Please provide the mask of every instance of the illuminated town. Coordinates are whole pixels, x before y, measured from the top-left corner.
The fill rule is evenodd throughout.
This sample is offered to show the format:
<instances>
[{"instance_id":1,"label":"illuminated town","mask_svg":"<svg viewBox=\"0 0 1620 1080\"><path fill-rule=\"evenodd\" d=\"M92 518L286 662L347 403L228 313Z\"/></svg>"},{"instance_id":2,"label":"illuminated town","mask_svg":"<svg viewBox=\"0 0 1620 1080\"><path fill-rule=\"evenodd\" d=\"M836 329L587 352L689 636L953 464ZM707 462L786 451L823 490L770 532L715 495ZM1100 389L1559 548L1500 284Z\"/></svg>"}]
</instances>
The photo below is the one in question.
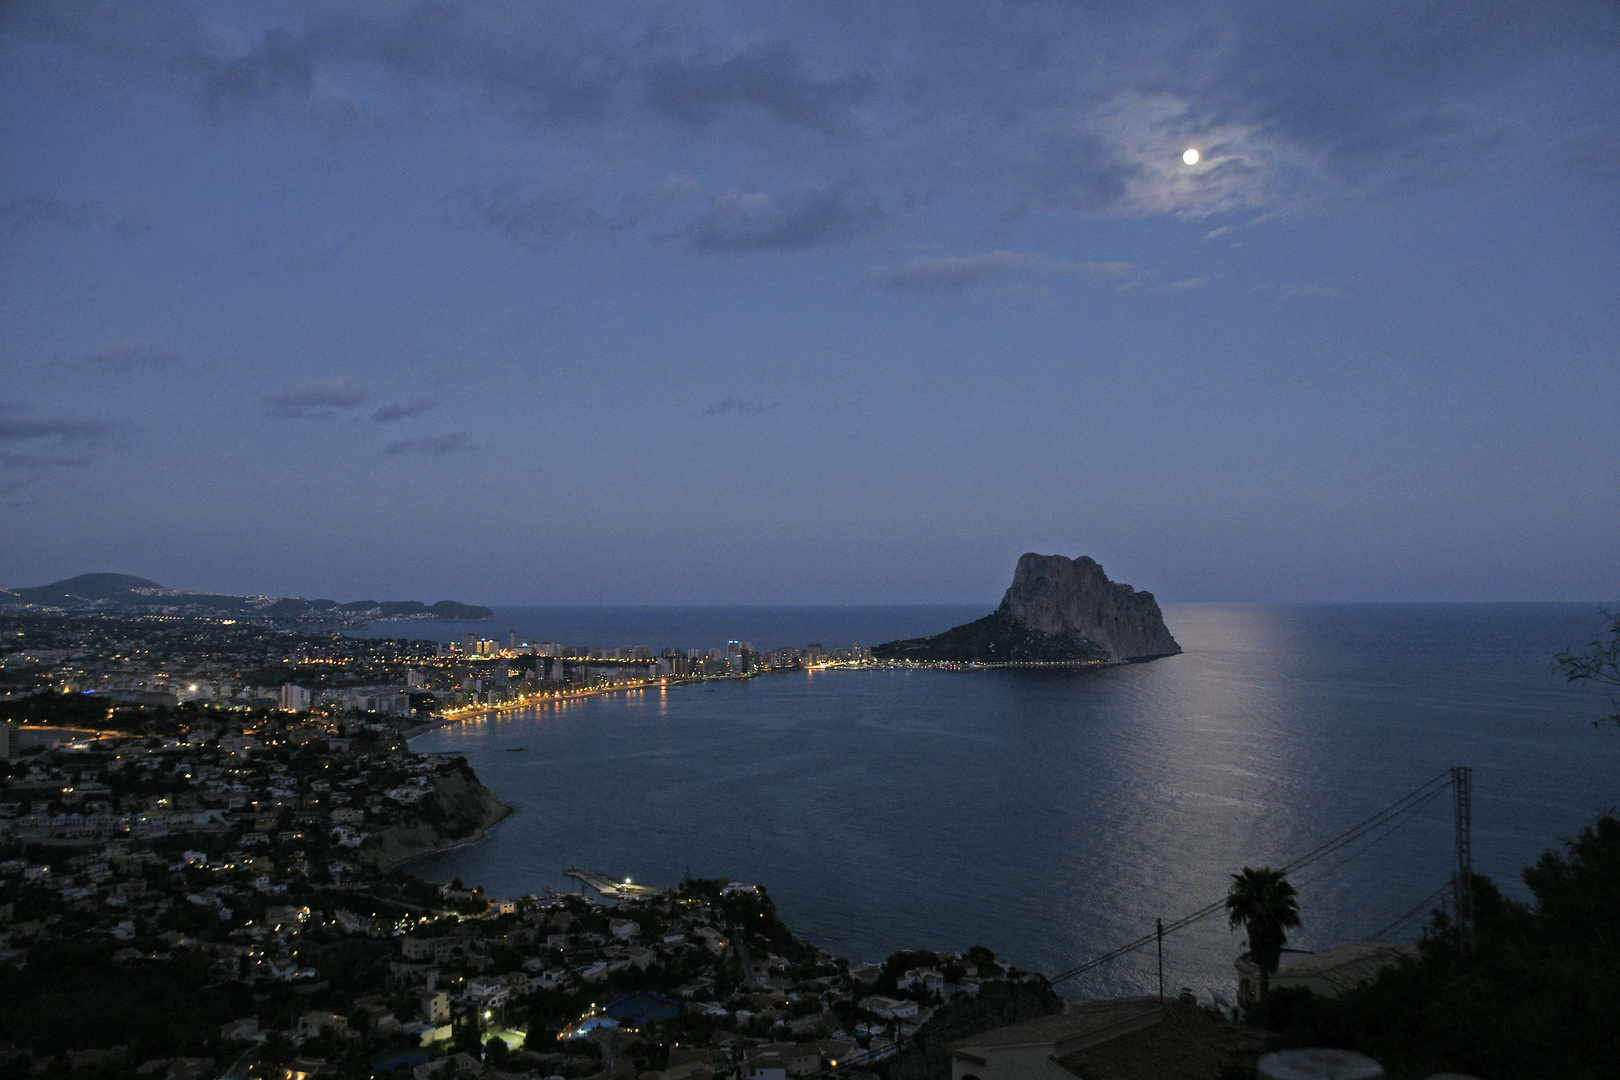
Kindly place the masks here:
<instances>
[{"instance_id":1,"label":"illuminated town","mask_svg":"<svg viewBox=\"0 0 1620 1080\"><path fill-rule=\"evenodd\" d=\"M0 695L41 692L76 694L112 704L175 705L189 703L328 714L367 713L390 721L446 719L587 694L721 678L745 678L776 671L872 663L872 649L856 645L828 649L820 644L756 651L750 642L734 640L708 650L645 647L577 647L520 640L514 630L500 640L469 633L456 643L350 637L333 630L299 630L229 619L148 615L14 611L0 620L6 650L0 654Z\"/></svg>"},{"instance_id":2,"label":"illuminated town","mask_svg":"<svg viewBox=\"0 0 1620 1080\"><path fill-rule=\"evenodd\" d=\"M13 610L0 616L0 664L10 718L0 728L0 961L12 970L13 1008L38 1019L38 1040L3 1052L13 1074L70 1069L76 1078L131 1075L169 1080L307 1080L311 1076L514 1077L788 1077L835 1069L852 1076L888 1059L948 1002L1010 1018L1050 1010L1055 999L1042 978L1006 969L984 948L960 955L905 951L877 965L833 958L792 934L759 884L693 879L661 887L568 867L580 890L493 898L474 885L428 883L397 868L411 858L476 838L508 813L462 760L412 752L404 740L427 725L539 700L871 660L865 648L756 650L741 640L707 651L583 648L472 636L452 645L292 631L231 620ZM55 994L91 984L72 1024L52 1024Z\"/></svg>"}]
</instances>

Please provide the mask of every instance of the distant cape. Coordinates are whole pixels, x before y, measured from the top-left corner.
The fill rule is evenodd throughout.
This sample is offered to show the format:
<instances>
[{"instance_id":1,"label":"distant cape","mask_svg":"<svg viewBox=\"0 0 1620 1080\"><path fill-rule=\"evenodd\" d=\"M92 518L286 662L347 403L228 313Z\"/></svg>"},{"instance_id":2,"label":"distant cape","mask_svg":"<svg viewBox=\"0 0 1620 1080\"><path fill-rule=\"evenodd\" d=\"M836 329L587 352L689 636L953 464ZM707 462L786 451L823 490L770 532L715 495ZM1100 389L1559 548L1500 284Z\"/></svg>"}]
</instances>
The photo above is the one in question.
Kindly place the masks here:
<instances>
[{"instance_id":1,"label":"distant cape","mask_svg":"<svg viewBox=\"0 0 1620 1080\"><path fill-rule=\"evenodd\" d=\"M1182 652L1166 625L1153 594L1110 581L1099 564L1091 558L1026 553L1019 559L1012 582L998 609L985 617L929 637L888 642L873 648L874 657L927 662L973 662L982 663L1147 660Z\"/></svg>"},{"instance_id":2,"label":"distant cape","mask_svg":"<svg viewBox=\"0 0 1620 1080\"><path fill-rule=\"evenodd\" d=\"M445 601L430 605L417 601L355 601L341 604L333 600L230 595L173 590L145 578L115 573L89 573L42 586L0 590L0 605L52 607L73 610L97 610L253 618L299 622L319 622L407 619L438 621L480 621L494 619L490 608Z\"/></svg>"}]
</instances>

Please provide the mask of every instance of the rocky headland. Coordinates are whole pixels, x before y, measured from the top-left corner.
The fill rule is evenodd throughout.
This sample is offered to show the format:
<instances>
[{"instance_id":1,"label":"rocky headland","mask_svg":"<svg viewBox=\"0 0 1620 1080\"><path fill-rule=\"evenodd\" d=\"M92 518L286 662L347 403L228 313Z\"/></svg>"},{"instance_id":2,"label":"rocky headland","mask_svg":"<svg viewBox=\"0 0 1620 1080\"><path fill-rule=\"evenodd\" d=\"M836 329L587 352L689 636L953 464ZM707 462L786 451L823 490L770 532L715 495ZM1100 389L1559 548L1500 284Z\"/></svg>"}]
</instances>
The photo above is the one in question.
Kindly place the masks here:
<instances>
[{"instance_id":1,"label":"rocky headland","mask_svg":"<svg viewBox=\"0 0 1620 1080\"><path fill-rule=\"evenodd\" d=\"M462 763L457 768L438 775L431 790L416 803L411 812L368 837L355 852L355 861L371 867L388 868L420 856L473 841L511 812L477 777L471 768Z\"/></svg>"},{"instance_id":2,"label":"rocky headland","mask_svg":"<svg viewBox=\"0 0 1620 1080\"><path fill-rule=\"evenodd\" d=\"M888 642L873 648L875 658L932 662L991 663L1100 661L1117 660L1142 661L1182 652L1166 625L1153 594L1111 581L1093 558L1027 553L1018 560L1013 581L997 610L985 617L929 637Z\"/></svg>"}]
</instances>

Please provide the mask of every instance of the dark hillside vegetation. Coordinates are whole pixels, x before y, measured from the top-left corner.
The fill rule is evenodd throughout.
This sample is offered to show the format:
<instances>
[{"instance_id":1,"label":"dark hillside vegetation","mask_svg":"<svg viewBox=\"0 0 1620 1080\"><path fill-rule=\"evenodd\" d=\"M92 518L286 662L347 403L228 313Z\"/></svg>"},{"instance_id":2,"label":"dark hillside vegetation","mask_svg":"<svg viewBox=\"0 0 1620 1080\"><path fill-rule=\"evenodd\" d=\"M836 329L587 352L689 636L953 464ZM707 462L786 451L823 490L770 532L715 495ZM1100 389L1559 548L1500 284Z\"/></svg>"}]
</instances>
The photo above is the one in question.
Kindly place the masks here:
<instances>
[{"instance_id":1,"label":"dark hillside vegetation","mask_svg":"<svg viewBox=\"0 0 1620 1080\"><path fill-rule=\"evenodd\" d=\"M1276 1032L1275 1046L1328 1046L1356 1050L1380 1060L1392 1080L1426 1077L1438 1072L1460 1072L1491 1080L1620 1076L1620 820L1606 814L1567 843L1563 852L1550 851L1522 874L1536 901L1530 906L1505 898L1488 878L1474 877L1477 954L1462 956L1451 922L1438 914L1418 956L1337 1000L1324 1000L1302 990L1277 991L1248 1019Z\"/></svg>"},{"instance_id":2,"label":"dark hillside vegetation","mask_svg":"<svg viewBox=\"0 0 1620 1080\"><path fill-rule=\"evenodd\" d=\"M1076 632L1048 634L1021 624L1002 608L974 621L930 637L887 642L873 647L875 658L932 662L961 663L1063 662L1079 660L1105 660L1111 657L1107 651Z\"/></svg>"},{"instance_id":3,"label":"dark hillside vegetation","mask_svg":"<svg viewBox=\"0 0 1620 1080\"><path fill-rule=\"evenodd\" d=\"M124 962L113 960L114 944L104 941L57 941L32 948L26 966L12 966L0 980L0 1038L10 1045L31 1047L38 1058L83 1047L125 1047L124 1060L138 1062L213 1046L220 1024L263 1009L246 986L220 983L204 957L188 955Z\"/></svg>"}]
</instances>

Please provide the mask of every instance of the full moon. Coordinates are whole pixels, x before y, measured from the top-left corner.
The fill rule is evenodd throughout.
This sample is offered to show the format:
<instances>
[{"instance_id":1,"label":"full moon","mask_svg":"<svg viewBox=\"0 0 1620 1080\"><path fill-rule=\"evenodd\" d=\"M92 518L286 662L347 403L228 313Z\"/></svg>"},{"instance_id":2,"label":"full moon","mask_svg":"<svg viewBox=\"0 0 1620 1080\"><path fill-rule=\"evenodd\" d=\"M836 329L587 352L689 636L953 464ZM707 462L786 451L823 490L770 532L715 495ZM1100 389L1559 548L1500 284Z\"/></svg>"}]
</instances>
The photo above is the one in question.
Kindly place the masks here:
<instances>
[{"instance_id":1,"label":"full moon","mask_svg":"<svg viewBox=\"0 0 1620 1080\"><path fill-rule=\"evenodd\" d=\"M1194 148L1189 148L1183 153L1182 158L1183 162L1187 165L1196 165L1200 159L1200 155L1198 150Z\"/></svg>"}]
</instances>

